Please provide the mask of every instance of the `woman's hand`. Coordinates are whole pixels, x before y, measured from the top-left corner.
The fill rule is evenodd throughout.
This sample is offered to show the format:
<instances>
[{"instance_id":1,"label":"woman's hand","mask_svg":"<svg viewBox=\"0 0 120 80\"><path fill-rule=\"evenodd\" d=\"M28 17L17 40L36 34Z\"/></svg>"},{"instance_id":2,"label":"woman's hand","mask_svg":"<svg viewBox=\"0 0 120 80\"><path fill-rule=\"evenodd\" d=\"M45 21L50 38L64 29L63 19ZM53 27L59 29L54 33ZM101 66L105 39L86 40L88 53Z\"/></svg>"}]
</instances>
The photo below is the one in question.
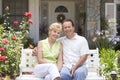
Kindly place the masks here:
<instances>
[{"instance_id":1,"label":"woman's hand","mask_svg":"<svg viewBox=\"0 0 120 80\"><path fill-rule=\"evenodd\" d=\"M35 47L32 52L32 56L37 56L38 51L37 48L38 47Z\"/></svg>"}]
</instances>

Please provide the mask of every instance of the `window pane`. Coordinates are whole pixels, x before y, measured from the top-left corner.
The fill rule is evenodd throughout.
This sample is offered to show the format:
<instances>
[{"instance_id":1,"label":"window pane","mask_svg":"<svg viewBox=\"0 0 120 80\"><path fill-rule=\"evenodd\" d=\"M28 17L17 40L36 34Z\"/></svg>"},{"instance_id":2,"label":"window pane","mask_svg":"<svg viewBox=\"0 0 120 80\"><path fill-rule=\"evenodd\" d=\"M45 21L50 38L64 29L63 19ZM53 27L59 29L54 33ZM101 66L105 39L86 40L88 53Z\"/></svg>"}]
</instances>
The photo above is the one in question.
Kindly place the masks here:
<instances>
[{"instance_id":1,"label":"window pane","mask_svg":"<svg viewBox=\"0 0 120 80\"><path fill-rule=\"evenodd\" d=\"M24 12L28 11L28 0L3 0L3 11L4 13L4 8L5 10L6 6L8 6L10 10L9 11L11 15L23 15L24 13Z\"/></svg>"},{"instance_id":2,"label":"window pane","mask_svg":"<svg viewBox=\"0 0 120 80\"><path fill-rule=\"evenodd\" d=\"M28 11L28 0L3 0L3 8L2 6L3 10L2 8L3 12L2 10L3 14L5 13L5 9L8 5L9 9L8 13L9 12L10 13L9 20L7 20L10 24L14 23L12 22L16 20L20 22L21 21L23 17L25 12Z\"/></svg>"}]
</instances>

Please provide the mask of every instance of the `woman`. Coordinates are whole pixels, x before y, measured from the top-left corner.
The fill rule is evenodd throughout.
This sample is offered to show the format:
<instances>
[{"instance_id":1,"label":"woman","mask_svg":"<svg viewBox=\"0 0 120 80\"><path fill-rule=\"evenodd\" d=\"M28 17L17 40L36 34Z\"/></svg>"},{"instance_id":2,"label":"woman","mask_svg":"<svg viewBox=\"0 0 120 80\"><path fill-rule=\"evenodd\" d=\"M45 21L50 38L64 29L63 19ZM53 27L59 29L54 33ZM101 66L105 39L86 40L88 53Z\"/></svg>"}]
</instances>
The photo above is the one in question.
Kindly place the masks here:
<instances>
[{"instance_id":1,"label":"woman","mask_svg":"<svg viewBox=\"0 0 120 80\"><path fill-rule=\"evenodd\" d=\"M38 42L38 46L37 47L38 52L37 55L39 64L35 66L34 73L36 77L45 78L45 80L60 80L60 76L59 71L61 70L62 66L62 46L60 42L56 40L60 37L60 36L62 29L62 28L61 24L58 23L54 23L50 25L48 33L48 38L45 39Z\"/></svg>"}]
</instances>

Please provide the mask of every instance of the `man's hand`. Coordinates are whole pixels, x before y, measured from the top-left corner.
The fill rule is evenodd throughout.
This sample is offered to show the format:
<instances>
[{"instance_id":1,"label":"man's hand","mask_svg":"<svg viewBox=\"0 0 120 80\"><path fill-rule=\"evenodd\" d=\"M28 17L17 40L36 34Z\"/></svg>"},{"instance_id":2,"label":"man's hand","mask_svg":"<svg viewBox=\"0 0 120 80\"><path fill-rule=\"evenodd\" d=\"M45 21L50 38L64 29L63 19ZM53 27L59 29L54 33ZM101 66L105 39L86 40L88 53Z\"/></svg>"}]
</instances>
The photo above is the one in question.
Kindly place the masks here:
<instances>
[{"instance_id":1,"label":"man's hand","mask_svg":"<svg viewBox=\"0 0 120 80\"><path fill-rule=\"evenodd\" d=\"M72 76L77 68L76 67L76 66L73 66L70 71L70 72Z\"/></svg>"}]
</instances>

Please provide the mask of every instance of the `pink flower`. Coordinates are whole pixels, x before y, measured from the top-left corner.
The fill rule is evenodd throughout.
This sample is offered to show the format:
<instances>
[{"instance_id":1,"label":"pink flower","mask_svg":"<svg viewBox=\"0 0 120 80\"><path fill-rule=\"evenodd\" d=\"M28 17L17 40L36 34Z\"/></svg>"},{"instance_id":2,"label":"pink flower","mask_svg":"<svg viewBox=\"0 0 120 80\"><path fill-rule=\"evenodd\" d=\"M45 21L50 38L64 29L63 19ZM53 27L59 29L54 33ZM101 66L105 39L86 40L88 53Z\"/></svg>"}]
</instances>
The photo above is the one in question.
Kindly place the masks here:
<instances>
[{"instance_id":1,"label":"pink flower","mask_svg":"<svg viewBox=\"0 0 120 80\"><path fill-rule=\"evenodd\" d=\"M13 24L17 26L19 23L18 21L14 21Z\"/></svg>"},{"instance_id":2,"label":"pink flower","mask_svg":"<svg viewBox=\"0 0 120 80\"><path fill-rule=\"evenodd\" d=\"M0 48L0 52L4 52L4 48Z\"/></svg>"},{"instance_id":3,"label":"pink flower","mask_svg":"<svg viewBox=\"0 0 120 80\"><path fill-rule=\"evenodd\" d=\"M6 56L0 56L0 61L4 61L5 63L6 59Z\"/></svg>"},{"instance_id":4,"label":"pink flower","mask_svg":"<svg viewBox=\"0 0 120 80\"><path fill-rule=\"evenodd\" d=\"M11 39L14 41L16 41L18 39L15 37Z\"/></svg>"},{"instance_id":5,"label":"pink flower","mask_svg":"<svg viewBox=\"0 0 120 80\"><path fill-rule=\"evenodd\" d=\"M33 22L30 18L28 21L28 23L33 24Z\"/></svg>"},{"instance_id":6,"label":"pink flower","mask_svg":"<svg viewBox=\"0 0 120 80\"><path fill-rule=\"evenodd\" d=\"M1 42L5 45L7 45L9 43L8 40L3 40L3 42Z\"/></svg>"},{"instance_id":7,"label":"pink flower","mask_svg":"<svg viewBox=\"0 0 120 80\"><path fill-rule=\"evenodd\" d=\"M31 18L32 17L32 13L30 12L25 12L25 16L28 18Z\"/></svg>"}]
</instances>

